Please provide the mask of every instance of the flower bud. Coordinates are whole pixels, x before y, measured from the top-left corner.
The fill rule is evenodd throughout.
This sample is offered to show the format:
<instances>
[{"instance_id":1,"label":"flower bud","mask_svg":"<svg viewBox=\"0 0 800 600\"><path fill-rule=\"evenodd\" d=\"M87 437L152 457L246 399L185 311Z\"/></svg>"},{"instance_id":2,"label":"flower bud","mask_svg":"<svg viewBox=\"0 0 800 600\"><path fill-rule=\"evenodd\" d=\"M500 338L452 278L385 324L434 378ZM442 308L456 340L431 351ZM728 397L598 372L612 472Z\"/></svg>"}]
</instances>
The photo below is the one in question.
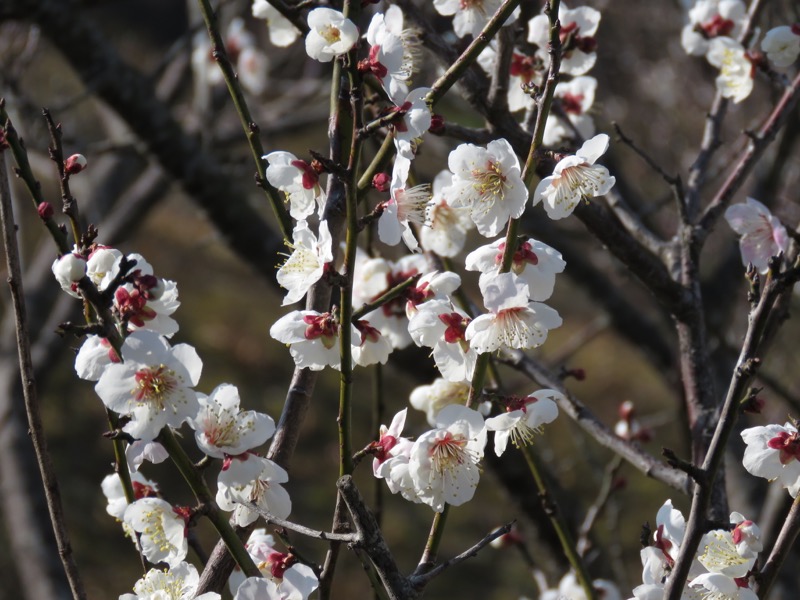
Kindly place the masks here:
<instances>
[{"instance_id":1,"label":"flower bud","mask_svg":"<svg viewBox=\"0 0 800 600\"><path fill-rule=\"evenodd\" d=\"M438 114L431 114L431 124L428 130L431 134L438 135L443 135L446 131L444 117Z\"/></svg>"},{"instance_id":2,"label":"flower bud","mask_svg":"<svg viewBox=\"0 0 800 600\"><path fill-rule=\"evenodd\" d=\"M72 154L64 163L64 169L66 174L73 175L85 169L88 163L86 158L81 154Z\"/></svg>"},{"instance_id":3,"label":"flower bud","mask_svg":"<svg viewBox=\"0 0 800 600\"><path fill-rule=\"evenodd\" d=\"M390 177L385 173L376 173L372 180L372 186L377 190L381 192L385 192L389 190L390 182Z\"/></svg>"},{"instance_id":4,"label":"flower bud","mask_svg":"<svg viewBox=\"0 0 800 600\"><path fill-rule=\"evenodd\" d=\"M0 128L0 152L1 152L8 148L9 144L7 140L5 131L1 126Z\"/></svg>"},{"instance_id":5,"label":"flower bud","mask_svg":"<svg viewBox=\"0 0 800 600\"><path fill-rule=\"evenodd\" d=\"M48 220L52 218L54 214L54 210L51 204L47 202L41 202L37 207L38 214L42 220Z\"/></svg>"}]
</instances>

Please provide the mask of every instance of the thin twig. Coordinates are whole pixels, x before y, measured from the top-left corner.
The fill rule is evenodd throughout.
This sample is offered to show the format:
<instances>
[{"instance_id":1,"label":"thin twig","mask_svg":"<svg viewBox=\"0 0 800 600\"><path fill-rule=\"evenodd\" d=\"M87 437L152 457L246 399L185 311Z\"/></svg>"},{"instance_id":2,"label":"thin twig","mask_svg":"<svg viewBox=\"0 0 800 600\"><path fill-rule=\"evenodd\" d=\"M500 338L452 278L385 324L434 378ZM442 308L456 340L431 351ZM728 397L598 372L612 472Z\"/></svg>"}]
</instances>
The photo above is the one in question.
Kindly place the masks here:
<instances>
[{"instance_id":1,"label":"thin twig","mask_svg":"<svg viewBox=\"0 0 800 600\"><path fill-rule=\"evenodd\" d=\"M357 542L361 539L358 534L348 533L344 534L340 533L334 533L316 530L279 518L265 510L254 504L249 504L248 507L257 512L270 524L296 532L308 537L328 541L337 541L347 543L353 543Z\"/></svg>"},{"instance_id":2,"label":"thin twig","mask_svg":"<svg viewBox=\"0 0 800 600\"><path fill-rule=\"evenodd\" d=\"M61 502L59 486L48 450L41 417L32 361L22 279L9 181L5 163L5 157L0 150L0 217L2 221L3 237L9 285L14 309L19 363L25 407L31 437L45 491L47 506L59 553L74 599L79 600L87 598L74 557L65 522Z\"/></svg>"},{"instance_id":3,"label":"thin twig","mask_svg":"<svg viewBox=\"0 0 800 600\"><path fill-rule=\"evenodd\" d=\"M794 501L769 556L761 570L756 577L756 583L755 590L760 600L765 600L768 596L773 583L782 565L792 548L800 530L800 496Z\"/></svg>"}]
</instances>

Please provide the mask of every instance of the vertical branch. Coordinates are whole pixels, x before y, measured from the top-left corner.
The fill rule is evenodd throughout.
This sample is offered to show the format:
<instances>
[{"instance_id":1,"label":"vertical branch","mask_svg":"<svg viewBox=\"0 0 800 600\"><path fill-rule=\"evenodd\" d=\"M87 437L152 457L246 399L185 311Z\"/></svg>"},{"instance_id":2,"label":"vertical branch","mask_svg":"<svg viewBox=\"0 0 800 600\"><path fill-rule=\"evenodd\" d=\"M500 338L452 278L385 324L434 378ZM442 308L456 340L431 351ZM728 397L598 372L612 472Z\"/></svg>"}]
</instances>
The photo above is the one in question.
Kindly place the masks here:
<instances>
[{"instance_id":1,"label":"vertical branch","mask_svg":"<svg viewBox=\"0 0 800 600\"><path fill-rule=\"evenodd\" d=\"M794 499L794 501L772 550L767 560L756 578L756 592L760 600L767 598L776 577L784 561L791 550L800 530L800 497Z\"/></svg>"},{"instance_id":2,"label":"vertical branch","mask_svg":"<svg viewBox=\"0 0 800 600\"><path fill-rule=\"evenodd\" d=\"M33 371L23 288L16 237L9 182L3 154L0 151L0 218L2 222L4 246L8 273L8 280L14 308L18 354L23 393L30 432L45 492L48 510L60 556L73 596L77 600L81 600L87 598L74 558L62 510L59 487L48 451L39 409L37 392Z\"/></svg>"}]
</instances>

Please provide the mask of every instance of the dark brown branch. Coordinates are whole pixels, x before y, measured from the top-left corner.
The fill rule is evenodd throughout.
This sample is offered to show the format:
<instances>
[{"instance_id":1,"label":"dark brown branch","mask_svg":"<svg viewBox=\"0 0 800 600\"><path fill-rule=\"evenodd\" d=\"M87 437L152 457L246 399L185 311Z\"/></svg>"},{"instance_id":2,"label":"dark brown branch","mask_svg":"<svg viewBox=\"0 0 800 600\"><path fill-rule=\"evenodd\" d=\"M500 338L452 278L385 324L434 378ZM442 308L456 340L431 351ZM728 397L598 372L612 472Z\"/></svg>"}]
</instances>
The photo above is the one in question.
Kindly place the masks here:
<instances>
[{"instance_id":1,"label":"dark brown branch","mask_svg":"<svg viewBox=\"0 0 800 600\"><path fill-rule=\"evenodd\" d=\"M34 447L47 501L48 510L63 566L74 598L79 600L87 598L77 566L75 562L62 510L59 486L48 450L41 418L31 356L31 351L18 249L16 239L16 227L12 210L12 201L4 157L0 154L0 216L2 220L3 236L9 285L14 307L19 365L26 411L31 439Z\"/></svg>"},{"instance_id":2,"label":"dark brown branch","mask_svg":"<svg viewBox=\"0 0 800 600\"><path fill-rule=\"evenodd\" d=\"M800 530L800 498L796 498L793 503L770 554L761 570L756 577L756 583L755 590L759 598L763 600L767 597L778 573L784 561L792 548Z\"/></svg>"}]
</instances>

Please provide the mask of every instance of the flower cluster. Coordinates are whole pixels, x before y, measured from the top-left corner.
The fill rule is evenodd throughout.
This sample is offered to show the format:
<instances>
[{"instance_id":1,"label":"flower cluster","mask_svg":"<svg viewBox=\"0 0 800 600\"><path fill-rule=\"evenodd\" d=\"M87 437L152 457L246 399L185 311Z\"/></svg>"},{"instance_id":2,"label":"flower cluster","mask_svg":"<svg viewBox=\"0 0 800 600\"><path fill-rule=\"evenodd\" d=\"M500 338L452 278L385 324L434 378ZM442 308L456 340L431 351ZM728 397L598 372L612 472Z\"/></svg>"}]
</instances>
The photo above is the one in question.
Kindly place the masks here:
<instances>
[{"instance_id":1,"label":"flower cluster","mask_svg":"<svg viewBox=\"0 0 800 600\"><path fill-rule=\"evenodd\" d=\"M689 578L684 591L684 597L714 598L721 600L756 600L757 596L751 586L751 576L759 553L763 549L759 526L735 512L730 514L730 527L721 529L715 529L704 534L689 572ZM680 552L686 527L685 520L681 512L673 508L671 500L667 500L657 514L653 545L644 548L641 552L643 584L633 589L635 600L647 600L663 597L665 583Z\"/></svg>"}]
</instances>

